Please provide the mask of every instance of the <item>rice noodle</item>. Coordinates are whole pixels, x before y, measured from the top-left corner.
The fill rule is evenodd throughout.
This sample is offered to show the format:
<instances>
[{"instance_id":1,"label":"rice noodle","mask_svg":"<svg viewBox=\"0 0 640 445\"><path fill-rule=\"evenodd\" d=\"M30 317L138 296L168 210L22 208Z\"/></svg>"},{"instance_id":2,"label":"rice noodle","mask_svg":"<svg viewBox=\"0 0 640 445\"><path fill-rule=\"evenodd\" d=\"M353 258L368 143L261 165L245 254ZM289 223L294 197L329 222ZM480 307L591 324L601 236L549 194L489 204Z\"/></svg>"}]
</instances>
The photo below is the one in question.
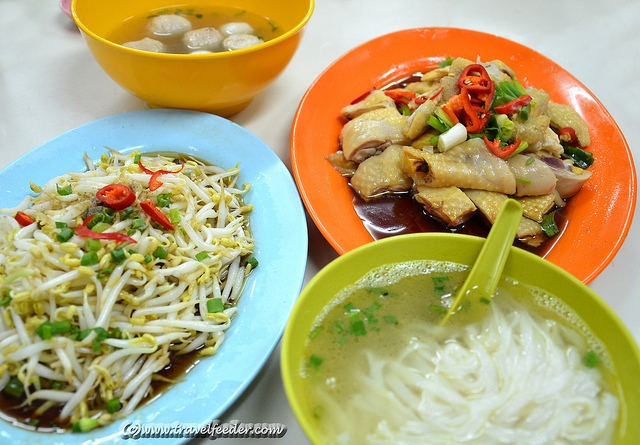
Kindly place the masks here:
<instances>
[{"instance_id":1,"label":"rice noodle","mask_svg":"<svg viewBox=\"0 0 640 445\"><path fill-rule=\"evenodd\" d=\"M321 401L330 407L323 422L329 437L337 437L336 443L351 444L366 431L372 431L363 443L372 444L511 444L526 445L563 444L609 444L615 428L619 403L617 397L602 388L600 371L585 367L575 346L565 339L572 338L571 329L546 322L517 306L504 302L492 303L490 313L483 321L467 325L460 333L453 328L417 323L408 328L412 334L404 349L393 355L367 352L367 368L353 370L358 387L366 389L338 402L327 392L319 390Z\"/></svg>"},{"instance_id":2,"label":"rice noodle","mask_svg":"<svg viewBox=\"0 0 640 445\"><path fill-rule=\"evenodd\" d=\"M174 355L200 350L207 355L214 354L224 341L225 333L237 311L235 307L250 268L244 266L255 249L247 218L252 206L245 205L243 197L250 187L238 185L239 169L207 165L193 159L185 159L182 171L173 158L165 156L142 156L141 161L147 170L177 172L159 175L160 187L152 192L149 187L151 174L142 171L137 162L138 153L124 155L112 150L95 164L89 164L86 172L64 174L43 185L37 196L28 197L15 207L0 210L0 236L0 297L6 300L0 308L0 390L15 377L22 383L27 396L23 403L28 405L37 400L44 401L37 412L41 414L48 409L60 409L60 418L72 423L89 416L104 424L129 414L146 399L154 397L151 386L158 372L168 365ZM133 241L123 244L101 239L97 264L82 265L82 257L88 250L85 239L75 233L66 241L58 241L61 222L74 229L83 224L99 202L95 198L98 189L113 183L125 184L135 193L134 215L126 219L121 209L106 231L126 234ZM156 224L137 204L147 199L157 204L161 196L169 198L169 208L157 207L168 217L172 208L180 215L173 232ZM37 329L46 322L69 322L72 330L43 339ZM18 210L28 214L36 223L21 228L13 217ZM207 301L218 297L226 305L221 312L207 313ZM107 413L106 401L117 398L124 407L117 413ZM116 264L112 252L120 248L126 257ZM62 187L70 187L71 194L58 193ZM166 257L156 254L158 246L165 250Z\"/></svg>"}]
</instances>

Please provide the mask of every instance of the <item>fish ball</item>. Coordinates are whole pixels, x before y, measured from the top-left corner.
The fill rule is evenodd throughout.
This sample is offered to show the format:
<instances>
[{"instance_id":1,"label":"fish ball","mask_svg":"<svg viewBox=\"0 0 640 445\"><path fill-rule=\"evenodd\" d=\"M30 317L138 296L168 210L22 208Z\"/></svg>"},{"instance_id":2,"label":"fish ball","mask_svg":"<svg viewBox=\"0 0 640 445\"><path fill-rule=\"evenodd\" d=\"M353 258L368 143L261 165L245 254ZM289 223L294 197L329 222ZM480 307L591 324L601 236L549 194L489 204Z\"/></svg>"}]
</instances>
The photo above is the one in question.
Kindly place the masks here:
<instances>
[{"instance_id":1,"label":"fish ball","mask_svg":"<svg viewBox=\"0 0 640 445\"><path fill-rule=\"evenodd\" d=\"M157 40L150 38L146 37L142 39L137 41L132 41L124 43L123 46L131 48L145 51L156 52L165 52L165 45L161 42Z\"/></svg>"},{"instance_id":2,"label":"fish ball","mask_svg":"<svg viewBox=\"0 0 640 445\"><path fill-rule=\"evenodd\" d=\"M219 31L225 36L229 36L235 34L253 34L254 30L251 25L245 22L231 22L223 25L219 27Z\"/></svg>"},{"instance_id":3,"label":"fish ball","mask_svg":"<svg viewBox=\"0 0 640 445\"><path fill-rule=\"evenodd\" d=\"M234 34L224 39L223 46L225 50L235 50L239 49L246 48L257 45L264 42L263 40L256 36L248 34Z\"/></svg>"},{"instance_id":4,"label":"fish ball","mask_svg":"<svg viewBox=\"0 0 640 445\"><path fill-rule=\"evenodd\" d=\"M191 30L192 26L189 20L179 15L160 15L153 18L149 24L149 31L153 34L159 36L168 37L177 36Z\"/></svg>"},{"instance_id":5,"label":"fish ball","mask_svg":"<svg viewBox=\"0 0 640 445\"><path fill-rule=\"evenodd\" d=\"M221 32L216 29L211 27L207 27L189 31L184 34L182 41L187 47L193 50L200 50L217 51L221 49L221 45L224 38Z\"/></svg>"}]
</instances>

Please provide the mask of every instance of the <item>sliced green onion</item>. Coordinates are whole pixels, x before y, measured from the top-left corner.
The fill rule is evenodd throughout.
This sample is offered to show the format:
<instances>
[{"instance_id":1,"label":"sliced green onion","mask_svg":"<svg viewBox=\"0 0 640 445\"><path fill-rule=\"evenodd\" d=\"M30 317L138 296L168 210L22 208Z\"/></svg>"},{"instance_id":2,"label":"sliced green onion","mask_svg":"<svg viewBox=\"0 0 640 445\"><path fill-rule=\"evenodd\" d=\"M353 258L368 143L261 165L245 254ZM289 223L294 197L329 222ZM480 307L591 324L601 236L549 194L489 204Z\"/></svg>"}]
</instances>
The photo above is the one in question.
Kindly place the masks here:
<instances>
[{"instance_id":1,"label":"sliced green onion","mask_svg":"<svg viewBox=\"0 0 640 445\"><path fill-rule=\"evenodd\" d=\"M201 262L202 261L208 258L209 258L209 254L206 252L198 252L195 256L196 259Z\"/></svg>"},{"instance_id":2,"label":"sliced green onion","mask_svg":"<svg viewBox=\"0 0 640 445\"><path fill-rule=\"evenodd\" d=\"M577 147L565 146L564 149L564 155L569 158L572 159L577 166L583 169L585 169L592 165L594 161L594 158L592 153Z\"/></svg>"},{"instance_id":3,"label":"sliced green onion","mask_svg":"<svg viewBox=\"0 0 640 445\"><path fill-rule=\"evenodd\" d=\"M68 227L68 224L64 222L61 222L57 221L56 223L55 221L55 227L59 229L62 229Z\"/></svg>"},{"instance_id":4,"label":"sliced green onion","mask_svg":"<svg viewBox=\"0 0 640 445\"><path fill-rule=\"evenodd\" d=\"M83 254L81 258L80 262L82 266L89 266L98 264L99 260L97 253L95 251L91 251Z\"/></svg>"},{"instance_id":5,"label":"sliced green onion","mask_svg":"<svg viewBox=\"0 0 640 445\"><path fill-rule=\"evenodd\" d=\"M535 162L535 158L531 157L529 157L525 163L526 166L528 166Z\"/></svg>"},{"instance_id":6,"label":"sliced green onion","mask_svg":"<svg viewBox=\"0 0 640 445\"><path fill-rule=\"evenodd\" d=\"M315 355L311 355L309 359L309 365L312 367L316 368L322 364L323 362L323 358Z\"/></svg>"},{"instance_id":7,"label":"sliced green onion","mask_svg":"<svg viewBox=\"0 0 640 445\"><path fill-rule=\"evenodd\" d=\"M24 386L20 380L16 377L12 377L5 387L3 391L9 396L19 398L24 394Z\"/></svg>"},{"instance_id":8,"label":"sliced green onion","mask_svg":"<svg viewBox=\"0 0 640 445\"><path fill-rule=\"evenodd\" d=\"M467 139L467 131L465 127L462 123L457 123L439 136L437 143L437 147L440 152L444 152L457 145L463 142Z\"/></svg>"},{"instance_id":9,"label":"sliced green onion","mask_svg":"<svg viewBox=\"0 0 640 445\"><path fill-rule=\"evenodd\" d=\"M158 195L157 200L157 206L161 208L164 207L168 207L172 203L171 198L172 194L170 193L165 193L167 194L162 194Z\"/></svg>"},{"instance_id":10,"label":"sliced green onion","mask_svg":"<svg viewBox=\"0 0 640 445\"><path fill-rule=\"evenodd\" d=\"M105 268L107 269L100 270L97 274L97 276L99 279L104 278L108 276L113 272L113 268Z\"/></svg>"},{"instance_id":11,"label":"sliced green onion","mask_svg":"<svg viewBox=\"0 0 640 445\"><path fill-rule=\"evenodd\" d=\"M69 185L62 187L57 184L56 185L57 191L59 195L63 196L67 196L73 193L71 185Z\"/></svg>"},{"instance_id":12,"label":"sliced green onion","mask_svg":"<svg viewBox=\"0 0 640 445\"><path fill-rule=\"evenodd\" d=\"M137 229L141 231L143 231L147 226L146 220L143 218L134 218L131 226L133 229Z\"/></svg>"},{"instance_id":13,"label":"sliced green onion","mask_svg":"<svg viewBox=\"0 0 640 445\"><path fill-rule=\"evenodd\" d=\"M77 422L72 425L72 432L87 432L99 426L99 423L97 419L90 418L82 418Z\"/></svg>"},{"instance_id":14,"label":"sliced green onion","mask_svg":"<svg viewBox=\"0 0 640 445\"><path fill-rule=\"evenodd\" d=\"M598 365L599 361L599 359L597 355L594 351L588 351L585 356L583 360L583 362L587 368L592 368Z\"/></svg>"},{"instance_id":15,"label":"sliced green onion","mask_svg":"<svg viewBox=\"0 0 640 445\"><path fill-rule=\"evenodd\" d=\"M88 251L93 251L97 252L102 246L102 244L99 239L87 238L85 241L85 250Z\"/></svg>"},{"instance_id":16,"label":"sliced green onion","mask_svg":"<svg viewBox=\"0 0 640 445\"><path fill-rule=\"evenodd\" d=\"M543 231L547 236L551 237L559 233L559 229L555 221L555 211L544 215L543 220L541 226Z\"/></svg>"},{"instance_id":17,"label":"sliced green onion","mask_svg":"<svg viewBox=\"0 0 640 445\"><path fill-rule=\"evenodd\" d=\"M366 331L364 323L362 320L352 320L350 324L351 328L351 330L354 336L364 336L366 335Z\"/></svg>"},{"instance_id":18,"label":"sliced green onion","mask_svg":"<svg viewBox=\"0 0 640 445\"><path fill-rule=\"evenodd\" d=\"M119 248L111 251L110 253L112 261L113 262L118 264L122 262L126 259L126 253L123 248Z\"/></svg>"},{"instance_id":19,"label":"sliced green onion","mask_svg":"<svg viewBox=\"0 0 640 445\"><path fill-rule=\"evenodd\" d=\"M12 298L11 299L10 291L11 293L10 289L5 289L3 293L3 296L1 300L0 298L0 306L4 306L10 303Z\"/></svg>"},{"instance_id":20,"label":"sliced green onion","mask_svg":"<svg viewBox=\"0 0 640 445\"><path fill-rule=\"evenodd\" d=\"M175 224L181 221L181 217L179 209L175 208L171 208L169 212L169 218L171 222L171 223Z\"/></svg>"},{"instance_id":21,"label":"sliced green onion","mask_svg":"<svg viewBox=\"0 0 640 445\"><path fill-rule=\"evenodd\" d=\"M62 321L54 322L46 321L36 328L35 331L38 336L44 340L51 339L54 335L58 335L70 332L72 328L70 321Z\"/></svg>"},{"instance_id":22,"label":"sliced green onion","mask_svg":"<svg viewBox=\"0 0 640 445\"><path fill-rule=\"evenodd\" d=\"M426 123L439 132L442 133L446 132L449 128L435 115L431 115Z\"/></svg>"},{"instance_id":23,"label":"sliced green onion","mask_svg":"<svg viewBox=\"0 0 640 445\"><path fill-rule=\"evenodd\" d=\"M451 119L444 109L440 106L441 107L437 107L434 113L438 118L441 122L443 122L446 126L450 128L454 126L456 124Z\"/></svg>"},{"instance_id":24,"label":"sliced green onion","mask_svg":"<svg viewBox=\"0 0 640 445\"><path fill-rule=\"evenodd\" d=\"M116 398L112 399L111 399L106 403L107 411L112 414L120 410L122 406L120 400Z\"/></svg>"},{"instance_id":25,"label":"sliced green onion","mask_svg":"<svg viewBox=\"0 0 640 445\"><path fill-rule=\"evenodd\" d=\"M450 56L447 57L447 58L442 61L438 62L438 66L439 68L443 68L451 65L452 64L454 59Z\"/></svg>"},{"instance_id":26,"label":"sliced green onion","mask_svg":"<svg viewBox=\"0 0 640 445\"><path fill-rule=\"evenodd\" d=\"M160 259L166 259L168 255L168 253L163 247L159 246L158 246L153 253L153 256Z\"/></svg>"},{"instance_id":27,"label":"sliced green onion","mask_svg":"<svg viewBox=\"0 0 640 445\"><path fill-rule=\"evenodd\" d=\"M147 263L151 263L149 262L153 261L153 256L149 254L146 254L144 257L144 262Z\"/></svg>"},{"instance_id":28,"label":"sliced green onion","mask_svg":"<svg viewBox=\"0 0 640 445\"><path fill-rule=\"evenodd\" d=\"M207 301L207 311L210 313L218 313L223 311L224 307L221 298L212 298Z\"/></svg>"},{"instance_id":29,"label":"sliced green onion","mask_svg":"<svg viewBox=\"0 0 640 445\"><path fill-rule=\"evenodd\" d=\"M258 260L254 257L252 257L247 260L247 264L251 266L252 269L255 269L257 266L258 268Z\"/></svg>"},{"instance_id":30,"label":"sliced green onion","mask_svg":"<svg viewBox=\"0 0 640 445\"><path fill-rule=\"evenodd\" d=\"M68 241L73 237L74 233L74 232L71 228L67 227L65 227L59 232L57 236L57 240L61 243L67 242Z\"/></svg>"},{"instance_id":31,"label":"sliced green onion","mask_svg":"<svg viewBox=\"0 0 640 445\"><path fill-rule=\"evenodd\" d=\"M136 154L133 161L137 164L140 160L141 158L141 154Z\"/></svg>"},{"instance_id":32,"label":"sliced green onion","mask_svg":"<svg viewBox=\"0 0 640 445\"><path fill-rule=\"evenodd\" d=\"M111 227L110 224L109 224L105 222L98 222L100 223L95 224L91 229L96 232L103 232L107 230L107 229Z\"/></svg>"},{"instance_id":33,"label":"sliced green onion","mask_svg":"<svg viewBox=\"0 0 640 445\"><path fill-rule=\"evenodd\" d=\"M491 302L491 300L487 298L483 297L480 297L479 301L484 304L485 304L489 305Z\"/></svg>"}]
</instances>

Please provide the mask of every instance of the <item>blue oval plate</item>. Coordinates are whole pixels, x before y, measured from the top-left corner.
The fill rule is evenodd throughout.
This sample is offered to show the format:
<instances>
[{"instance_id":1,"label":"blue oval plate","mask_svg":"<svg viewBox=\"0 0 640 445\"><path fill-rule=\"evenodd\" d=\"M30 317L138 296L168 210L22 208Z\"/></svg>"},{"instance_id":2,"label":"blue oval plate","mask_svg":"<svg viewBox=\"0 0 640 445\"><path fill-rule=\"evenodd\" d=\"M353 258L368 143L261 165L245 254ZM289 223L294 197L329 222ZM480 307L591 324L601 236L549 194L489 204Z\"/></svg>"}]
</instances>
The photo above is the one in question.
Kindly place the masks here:
<instances>
[{"instance_id":1,"label":"blue oval plate","mask_svg":"<svg viewBox=\"0 0 640 445\"><path fill-rule=\"evenodd\" d=\"M54 177L70 171L82 171L86 169L83 158L85 151L94 161L107 151L105 146L124 152L137 151L170 151L190 154L210 163L230 168L240 164L240 181L252 184L245 200L255 206L250 216L250 225L256 241L255 255L260 264L250 276L238 305L238 313L227 333L227 338L215 356L202 358L182 379L156 399L142 406L129 418L86 433L43 433L26 430L4 422L0 427L0 442L16 444L123 443L127 441L125 433L135 432L127 425L205 425L221 416L249 385L263 366L279 341L290 312L302 286L307 261L308 237L305 213L294 182L288 170L271 149L255 136L235 123L210 114L182 110L154 109L125 113L101 119L74 129L40 146L21 157L0 172L0 188L3 192L2 205L6 207L17 205L30 192L29 183L43 184ZM163 444L182 443L186 438L161 438Z\"/></svg>"}]
</instances>

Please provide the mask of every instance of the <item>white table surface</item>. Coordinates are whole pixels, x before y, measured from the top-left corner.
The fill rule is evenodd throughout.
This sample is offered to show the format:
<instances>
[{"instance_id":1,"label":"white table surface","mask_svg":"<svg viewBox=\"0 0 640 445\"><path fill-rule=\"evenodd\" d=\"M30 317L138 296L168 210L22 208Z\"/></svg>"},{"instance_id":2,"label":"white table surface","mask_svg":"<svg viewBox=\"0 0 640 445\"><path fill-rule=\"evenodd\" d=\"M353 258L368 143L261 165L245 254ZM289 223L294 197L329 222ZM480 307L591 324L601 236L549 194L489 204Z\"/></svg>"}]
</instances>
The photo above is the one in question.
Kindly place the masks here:
<instances>
[{"instance_id":1,"label":"white table surface","mask_svg":"<svg viewBox=\"0 0 640 445\"><path fill-rule=\"evenodd\" d=\"M437 26L465 28L496 34L533 48L558 63L579 79L598 97L620 126L636 158L640 160L640 3L636 0L600 0L474 1L450 0L443 2L420 0L318 0L298 52L286 70L275 83L246 109L231 119L261 138L289 167L289 132L296 107L309 85L334 60L355 46L383 34L406 28ZM91 56L73 23L58 9L58 0L0 0L0 169L26 152L71 129L97 119L123 112L148 108L146 104L125 92L104 73ZM217 439L220 444L308 444L287 403L280 376L279 347L267 363L262 373L232 408L222 416L221 422L236 420L247 423L277 422L287 426L287 434L279 439ZM637 220L632 226L625 243L609 266L591 283L591 287L605 299L629 327L636 339L640 340L640 229ZM306 280L337 256L310 220L309 225L309 251ZM206 443L203 438L189 443Z\"/></svg>"}]
</instances>

